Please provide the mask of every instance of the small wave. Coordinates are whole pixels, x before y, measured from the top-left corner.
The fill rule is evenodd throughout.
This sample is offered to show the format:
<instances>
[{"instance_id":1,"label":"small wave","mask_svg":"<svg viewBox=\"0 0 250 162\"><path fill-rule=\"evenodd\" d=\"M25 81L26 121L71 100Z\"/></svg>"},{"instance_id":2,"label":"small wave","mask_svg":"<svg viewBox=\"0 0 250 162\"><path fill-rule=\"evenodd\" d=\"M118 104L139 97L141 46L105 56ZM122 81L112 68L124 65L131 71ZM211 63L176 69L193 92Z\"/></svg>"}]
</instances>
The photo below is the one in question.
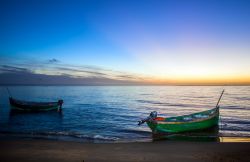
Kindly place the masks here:
<instances>
[{"instance_id":1,"label":"small wave","mask_svg":"<svg viewBox=\"0 0 250 162\"><path fill-rule=\"evenodd\" d=\"M166 103L161 104L165 106L178 107L195 107L198 105L188 104L174 104Z\"/></svg>"},{"instance_id":2,"label":"small wave","mask_svg":"<svg viewBox=\"0 0 250 162\"><path fill-rule=\"evenodd\" d=\"M145 96L153 95L154 94L139 94Z\"/></svg>"},{"instance_id":3,"label":"small wave","mask_svg":"<svg viewBox=\"0 0 250 162\"><path fill-rule=\"evenodd\" d=\"M0 134L7 135L9 135L18 137L22 136L21 137L40 138L48 138L48 139L52 137L56 138L57 137L69 137L77 139L83 139L83 140L95 142L96 140L99 141L105 142L106 141L116 141L120 139L117 137L106 136L100 135L88 135L72 132L37 132L17 132L5 131L1 131Z\"/></svg>"},{"instance_id":4,"label":"small wave","mask_svg":"<svg viewBox=\"0 0 250 162\"><path fill-rule=\"evenodd\" d=\"M233 97L234 99L241 100L250 100L250 97L235 97L237 96Z\"/></svg>"},{"instance_id":5,"label":"small wave","mask_svg":"<svg viewBox=\"0 0 250 162\"><path fill-rule=\"evenodd\" d=\"M237 130L238 131L234 130L221 130L220 135L220 136L229 137L250 137L250 135L249 131Z\"/></svg>"},{"instance_id":6,"label":"small wave","mask_svg":"<svg viewBox=\"0 0 250 162\"><path fill-rule=\"evenodd\" d=\"M120 139L116 137L111 137L99 135L94 135L93 139L94 137L94 139L103 140L108 140L115 141Z\"/></svg>"},{"instance_id":7,"label":"small wave","mask_svg":"<svg viewBox=\"0 0 250 162\"><path fill-rule=\"evenodd\" d=\"M143 103L156 104L163 104L160 102L153 101L147 100L135 100L138 102Z\"/></svg>"},{"instance_id":8,"label":"small wave","mask_svg":"<svg viewBox=\"0 0 250 162\"><path fill-rule=\"evenodd\" d=\"M92 106L94 106L92 104L88 104L80 103L75 105L82 106L89 106L87 107Z\"/></svg>"},{"instance_id":9,"label":"small wave","mask_svg":"<svg viewBox=\"0 0 250 162\"><path fill-rule=\"evenodd\" d=\"M203 96L194 96L191 98L209 98L211 97ZM190 97L189 95L188 97Z\"/></svg>"},{"instance_id":10,"label":"small wave","mask_svg":"<svg viewBox=\"0 0 250 162\"><path fill-rule=\"evenodd\" d=\"M241 107L234 105L230 105L228 106L222 106L219 108L224 109L229 109L234 110L232 109L242 110L246 110L250 109L246 107Z\"/></svg>"},{"instance_id":11,"label":"small wave","mask_svg":"<svg viewBox=\"0 0 250 162\"><path fill-rule=\"evenodd\" d=\"M158 102L154 101L144 100L135 100L138 102L142 103L146 103L156 105L166 106L175 107L199 107L199 106L192 104L180 104L176 103L178 104L168 103Z\"/></svg>"},{"instance_id":12,"label":"small wave","mask_svg":"<svg viewBox=\"0 0 250 162\"><path fill-rule=\"evenodd\" d=\"M152 134L151 131L139 130L123 129L118 131L120 132L129 133L136 134L147 135L151 135Z\"/></svg>"},{"instance_id":13,"label":"small wave","mask_svg":"<svg viewBox=\"0 0 250 162\"><path fill-rule=\"evenodd\" d=\"M228 124L245 124L243 125L247 124L250 124L250 121L246 120L234 120L226 119L222 119L222 122Z\"/></svg>"}]
</instances>

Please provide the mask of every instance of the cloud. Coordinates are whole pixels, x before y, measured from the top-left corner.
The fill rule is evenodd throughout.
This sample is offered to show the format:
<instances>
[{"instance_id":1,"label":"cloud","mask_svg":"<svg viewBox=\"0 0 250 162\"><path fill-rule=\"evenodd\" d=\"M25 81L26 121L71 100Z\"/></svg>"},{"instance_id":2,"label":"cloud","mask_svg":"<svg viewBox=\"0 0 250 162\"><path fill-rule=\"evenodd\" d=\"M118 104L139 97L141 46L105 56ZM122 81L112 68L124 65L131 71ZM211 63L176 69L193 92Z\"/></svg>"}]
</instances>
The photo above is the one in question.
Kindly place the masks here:
<instances>
[{"instance_id":1,"label":"cloud","mask_svg":"<svg viewBox=\"0 0 250 162\"><path fill-rule=\"evenodd\" d=\"M196 82L190 82L186 83L174 81L156 80L150 76L146 76L129 73L125 72L106 69L101 67L89 66L80 66L64 64L60 63L54 64L49 64L44 61L35 61L34 60L35 64L30 61L19 63L9 63L2 65L0 64L0 85L153 85L151 84L158 85L172 84L177 85L220 85L225 84L225 82L208 82L204 84ZM226 82L227 85L249 85L249 82L246 82L238 80L234 80Z\"/></svg>"},{"instance_id":2,"label":"cloud","mask_svg":"<svg viewBox=\"0 0 250 162\"><path fill-rule=\"evenodd\" d=\"M49 63L59 63L60 61L54 58L52 59L51 60L50 58Z\"/></svg>"},{"instance_id":3,"label":"cloud","mask_svg":"<svg viewBox=\"0 0 250 162\"><path fill-rule=\"evenodd\" d=\"M77 72L83 73L87 73L95 75L103 75L101 76L107 75L105 73L94 71L89 70L77 69L70 68L60 67L56 67L56 69L64 71Z\"/></svg>"},{"instance_id":4,"label":"cloud","mask_svg":"<svg viewBox=\"0 0 250 162\"><path fill-rule=\"evenodd\" d=\"M8 72L4 73L0 73L0 85L132 85L137 84L139 83L127 80L122 80L122 81L114 79L103 77L89 77L75 78L71 76L66 74L64 75L53 75L39 74L29 73L22 71L21 71L14 73Z\"/></svg>"},{"instance_id":5,"label":"cloud","mask_svg":"<svg viewBox=\"0 0 250 162\"><path fill-rule=\"evenodd\" d=\"M39 61L35 60L33 61L29 60L25 60L16 62L14 61L6 62L2 66L0 61L0 84L3 85L64 85L132 85L139 84L143 81L141 76L124 72L116 71L100 67L87 65L79 66L67 64L64 64L56 59L49 60L49 64L45 61Z\"/></svg>"},{"instance_id":6,"label":"cloud","mask_svg":"<svg viewBox=\"0 0 250 162\"><path fill-rule=\"evenodd\" d=\"M31 71L29 69L25 68L17 67L6 65L1 65L0 67L0 71L3 72L9 72L16 73L20 72L27 73L31 73Z\"/></svg>"},{"instance_id":7,"label":"cloud","mask_svg":"<svg viewBox=\"0 0 250 162\"><path fill-rule=\"evenodd\" d=\"M137 80L142 79L140 77L132 75L118 75L117 77L121 79L128 79L133 80Z\"/></svg>"}]
</instances>

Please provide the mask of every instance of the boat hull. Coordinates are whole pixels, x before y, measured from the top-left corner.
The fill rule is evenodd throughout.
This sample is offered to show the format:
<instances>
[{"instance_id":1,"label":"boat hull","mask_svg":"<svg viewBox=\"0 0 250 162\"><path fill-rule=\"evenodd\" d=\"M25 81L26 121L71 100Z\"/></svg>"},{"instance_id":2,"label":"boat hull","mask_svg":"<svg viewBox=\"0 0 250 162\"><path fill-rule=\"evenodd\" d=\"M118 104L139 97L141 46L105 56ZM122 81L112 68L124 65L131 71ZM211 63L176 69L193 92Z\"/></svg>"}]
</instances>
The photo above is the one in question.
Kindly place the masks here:
<instances>
[{"instance_id":1,"label":"boat hull","mask_svg":"<svg viewBox=\"0 0 250 162\"><path fill-rule=\"evenodd\" d=\"M9 101L11 106L11 110L16 112L32 112L49 111L54 111L52 110L59 111L61 109L61 105L62 105L59 101L57 102L32 102L22 101L11 98L9 98Z\"/></svg>"},{"instance_id":2,"label":"boat hull","mask_svg":"<svg viewBox=\"0 0 250 162\"><path fill-rule=\"evenodd\" d=\"M59 108L59 106L47 107L34 107L30 108L29 106L29 108L25 107L27 108L22 108L15 106L11 105L11 110L13 111L28 112L34 112L49 111L57 111Z\"/></svg>"},{"instance_id":3,"label":"boat hull","mask_svg":"<svg viewBox=\"0 0 250 162\"><path fill-rule=\"evenodd\" d=\"M214 109L215 112L206 118L204 119L199 119L188 121L179 121L177 120L176 122L164 121L148 121L147 124L149 126L153 133L178 133L192 131L200 130L210 128L214 126L218 125L219 119L219 109ZM198 114L193 114L195 115L199 114L197 113ZM207 112L209 113L208 110ZM193 115L188 115L191 116ZM204 112L203 113L204 115Z\"/></svg>"}]
</instances>

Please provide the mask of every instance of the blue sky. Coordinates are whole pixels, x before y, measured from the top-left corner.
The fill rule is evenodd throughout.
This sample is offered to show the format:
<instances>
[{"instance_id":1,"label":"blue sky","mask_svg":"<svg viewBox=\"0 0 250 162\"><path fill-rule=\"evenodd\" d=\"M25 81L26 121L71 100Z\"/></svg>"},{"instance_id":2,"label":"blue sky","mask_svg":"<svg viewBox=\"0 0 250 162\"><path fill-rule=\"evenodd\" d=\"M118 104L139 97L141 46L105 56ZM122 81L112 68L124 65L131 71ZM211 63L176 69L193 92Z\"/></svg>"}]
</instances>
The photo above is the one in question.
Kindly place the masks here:
<instances>
[{"instance_id":1,"label":"blue sky","mask_svg":"<svg viewBox=\"0 0 250 162\"><path fill-rule=\"evenodd\" d=\"M6 0L2 0L0 7L0 49L1 65L9 65L33 69L33 72L52 75L53 67L47 66L44 71L31 62L45 62L54 58L61 64L71 66L91 66L138 75L145 77L151 77L158 81L187 82L195 80L202 82L207 80L216 82L216 78L222 82L229 79L250 82L250 52L250 1L226 0L221 1L207 0L173 0L169 1L137 0L113 0L86 1L32 0Z\"/></svg>"}]
</instances>

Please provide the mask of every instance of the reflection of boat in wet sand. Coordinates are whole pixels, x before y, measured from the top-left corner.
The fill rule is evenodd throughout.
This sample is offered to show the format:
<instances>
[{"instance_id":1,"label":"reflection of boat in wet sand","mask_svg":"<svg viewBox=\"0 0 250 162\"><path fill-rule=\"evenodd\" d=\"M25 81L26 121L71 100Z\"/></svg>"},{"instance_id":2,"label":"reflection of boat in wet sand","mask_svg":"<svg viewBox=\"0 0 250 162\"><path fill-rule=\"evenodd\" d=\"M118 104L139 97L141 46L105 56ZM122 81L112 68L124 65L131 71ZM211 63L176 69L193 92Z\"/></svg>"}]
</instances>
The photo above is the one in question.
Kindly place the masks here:
<instances>
[{"instance_id":1,"label":"reflection of boat in wet sand","mask_svg":"<svg viewBox=\"0 0 250 162\"><path fill-rule=\"evenodd\" d=\"M139 125L145 122L146 122L148 126L149 126L153 133L175 133L186 132L205 129L218 125L219 117L219 103L222 96L224 92L224 89L222 92L215 108L209 110L196 113L193 114L174 117L165 118L163 117L157 117L157 112L155 111L150 113L149 117L140 121L139 120Z\"/></svg>"}]
</instances>

